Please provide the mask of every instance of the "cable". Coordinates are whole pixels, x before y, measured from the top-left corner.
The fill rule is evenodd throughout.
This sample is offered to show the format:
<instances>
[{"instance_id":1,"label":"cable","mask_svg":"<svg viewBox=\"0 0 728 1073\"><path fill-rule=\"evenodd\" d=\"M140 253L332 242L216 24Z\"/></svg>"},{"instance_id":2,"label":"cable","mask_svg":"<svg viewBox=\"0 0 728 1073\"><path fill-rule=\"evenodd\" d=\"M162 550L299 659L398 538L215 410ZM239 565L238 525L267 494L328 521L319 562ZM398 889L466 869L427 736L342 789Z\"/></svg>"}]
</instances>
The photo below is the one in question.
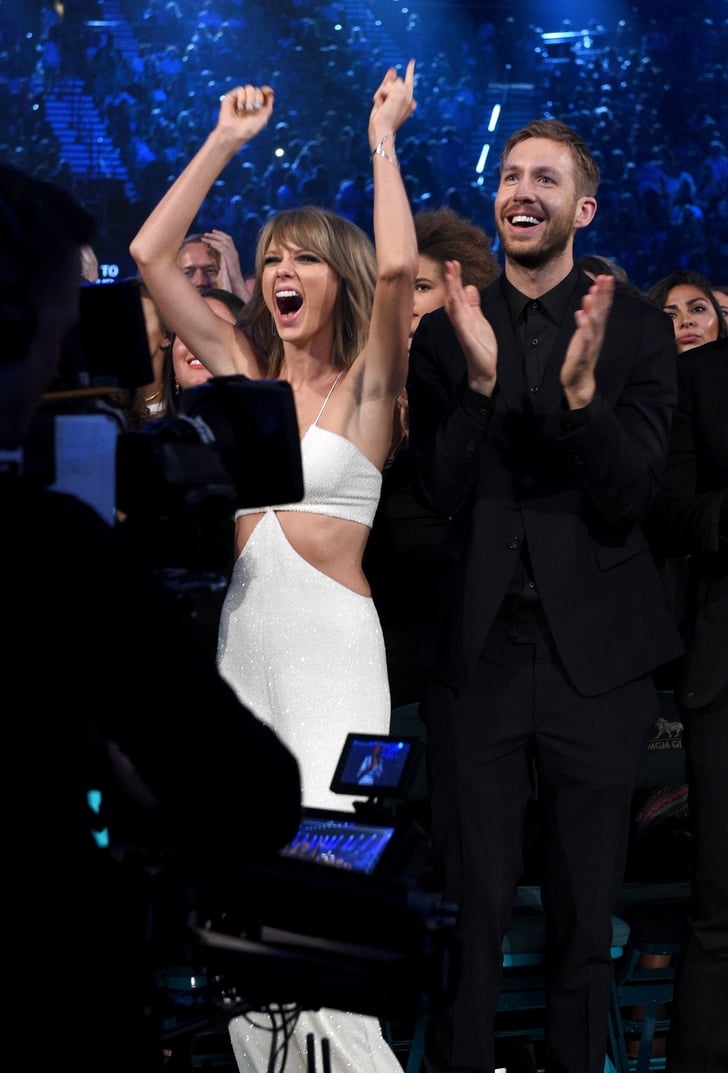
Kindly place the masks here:
<instances>
[{"instance_id":1,"label":"cable","mask_svg":"<svg viewBox=\"0 0 728 1073\"><path fill-rule=\"evenodd\" d=\"M297 1004L279 1004L275 1003L266 1005L253 1012L246 1012L242 1015L252 1027L271 1034L271 1043L269 1059L266 1073L282 1073L285 1066L288 1053L288 1046L301 1010ZM270 1020L270 1024L262 1023L255 1020L256 1015L266 1015Z\"/></svg>"}]
</instances>

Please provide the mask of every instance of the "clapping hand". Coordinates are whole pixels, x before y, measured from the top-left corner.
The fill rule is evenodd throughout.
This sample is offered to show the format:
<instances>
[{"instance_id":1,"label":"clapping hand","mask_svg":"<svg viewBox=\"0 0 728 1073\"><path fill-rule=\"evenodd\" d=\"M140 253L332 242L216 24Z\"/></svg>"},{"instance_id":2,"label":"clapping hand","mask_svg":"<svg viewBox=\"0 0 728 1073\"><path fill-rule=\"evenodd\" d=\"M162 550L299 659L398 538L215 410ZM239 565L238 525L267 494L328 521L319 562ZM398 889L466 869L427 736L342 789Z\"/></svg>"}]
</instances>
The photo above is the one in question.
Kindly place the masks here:
<instances>
[{"instance_id":1,"label":"clapping hand","mask_svg":"<svg viewBox=\"0 0 728 1073\"><path fill-rule=\"evenodd\" d=\"M496 382L497 364L497 343L492 327L482 313L479 290L473 285L463 286L461 267L459 261L444 261L444 279L446 292L445 309L465 355L468 368L468 383L472 389L488 396L492 394Z\"/></svg>"},{"instance_id":2,"label":"clapping hand","mask_svg":"<svg viewBox=\"0 0 728 1073\"><path fill-rule=\"evenodd\" d=\"M570 409L580 409L592 401L596 388L595 371L602 345L614 294L615 278L610 275L598 275L584 298L580 309L575 312L576 329L570 341L561 371L561 381Z\"/></svg>"}]
</instances>

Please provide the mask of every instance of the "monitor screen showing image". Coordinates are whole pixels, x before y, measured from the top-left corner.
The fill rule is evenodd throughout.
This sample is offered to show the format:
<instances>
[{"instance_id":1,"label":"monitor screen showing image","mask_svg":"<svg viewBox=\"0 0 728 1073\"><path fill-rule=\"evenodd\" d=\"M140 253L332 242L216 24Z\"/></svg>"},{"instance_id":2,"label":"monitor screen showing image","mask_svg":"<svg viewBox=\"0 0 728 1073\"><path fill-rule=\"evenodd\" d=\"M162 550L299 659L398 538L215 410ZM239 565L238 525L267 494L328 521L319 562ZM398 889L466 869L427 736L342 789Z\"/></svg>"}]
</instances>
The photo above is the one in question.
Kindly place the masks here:
<instances>
[{"instance_id":1,"label":"monitor screen showing image","mask_svg":"<svg viewBox=\"0 0 728 1073\"><path fill-rule=\"evenodd\" d=\"M376 796L404 797L410 785L420 757L421 743L416 737L400 737L349 733L330 787L333 792L345 794L371 797Z\"/></svg>"}]
</instances>

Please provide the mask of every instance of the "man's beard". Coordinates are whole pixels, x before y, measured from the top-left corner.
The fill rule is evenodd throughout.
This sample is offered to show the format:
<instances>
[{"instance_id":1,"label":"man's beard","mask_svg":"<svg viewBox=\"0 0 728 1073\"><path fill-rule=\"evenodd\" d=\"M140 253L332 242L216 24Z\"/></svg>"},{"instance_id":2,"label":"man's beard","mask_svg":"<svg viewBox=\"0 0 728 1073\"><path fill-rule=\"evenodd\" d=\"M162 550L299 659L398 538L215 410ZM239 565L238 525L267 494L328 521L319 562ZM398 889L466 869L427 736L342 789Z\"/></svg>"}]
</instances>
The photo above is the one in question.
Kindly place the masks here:
<instances>
[{"instance_id":1,"label":"man's beard","mask_svg":"<svg viewBox=\"0 0 728 1073\"><path fill-rule=\"evenodd\" d=\"M496 226L503 252L510 261L526 269L538 269L557 258L567 249L572 238L571 221L555 223L552 219L550 229L535 246L524 247L519 243L511 241L510 233L506 233L498 219Z\"/></svg>"}]
</instances>

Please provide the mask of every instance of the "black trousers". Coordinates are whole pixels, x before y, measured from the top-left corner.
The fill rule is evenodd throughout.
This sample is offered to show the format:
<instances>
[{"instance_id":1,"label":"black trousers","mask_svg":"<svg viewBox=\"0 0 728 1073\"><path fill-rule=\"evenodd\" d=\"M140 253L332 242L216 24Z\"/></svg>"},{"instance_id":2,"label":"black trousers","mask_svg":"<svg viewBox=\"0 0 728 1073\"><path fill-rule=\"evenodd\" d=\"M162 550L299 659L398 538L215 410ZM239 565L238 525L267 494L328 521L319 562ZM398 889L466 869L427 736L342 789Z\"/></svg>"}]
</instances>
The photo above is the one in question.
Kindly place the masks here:
<instances>
[{"instance_id":1,"label":"black trousers","mask_svg":"<svg viewBox=\"0 0 728 1073\"><path fill-rule=\"evenodd\" d=\"M443 1073L492 1073L494 1066L494 1024L500 986L503 937L509 925L516 888L521 876L524 819L529 802L536 791L543 825L544 868L542 894L546 923L547 1007L546 1018L549 1073L603 1073L611 979L611 916L623 874L634 784L646 752L646 741L659 711L657 696L650 676L596 697L584 697L571 686L545 624L495 621L472 681L458 691L436 681L429 689L423 707L428 730L428 756L434 847L443 864L446 896L460 904L461 967L453 1009L432 1019L426 1050L428 1064Z\"/></svg>"}]
</instances>

